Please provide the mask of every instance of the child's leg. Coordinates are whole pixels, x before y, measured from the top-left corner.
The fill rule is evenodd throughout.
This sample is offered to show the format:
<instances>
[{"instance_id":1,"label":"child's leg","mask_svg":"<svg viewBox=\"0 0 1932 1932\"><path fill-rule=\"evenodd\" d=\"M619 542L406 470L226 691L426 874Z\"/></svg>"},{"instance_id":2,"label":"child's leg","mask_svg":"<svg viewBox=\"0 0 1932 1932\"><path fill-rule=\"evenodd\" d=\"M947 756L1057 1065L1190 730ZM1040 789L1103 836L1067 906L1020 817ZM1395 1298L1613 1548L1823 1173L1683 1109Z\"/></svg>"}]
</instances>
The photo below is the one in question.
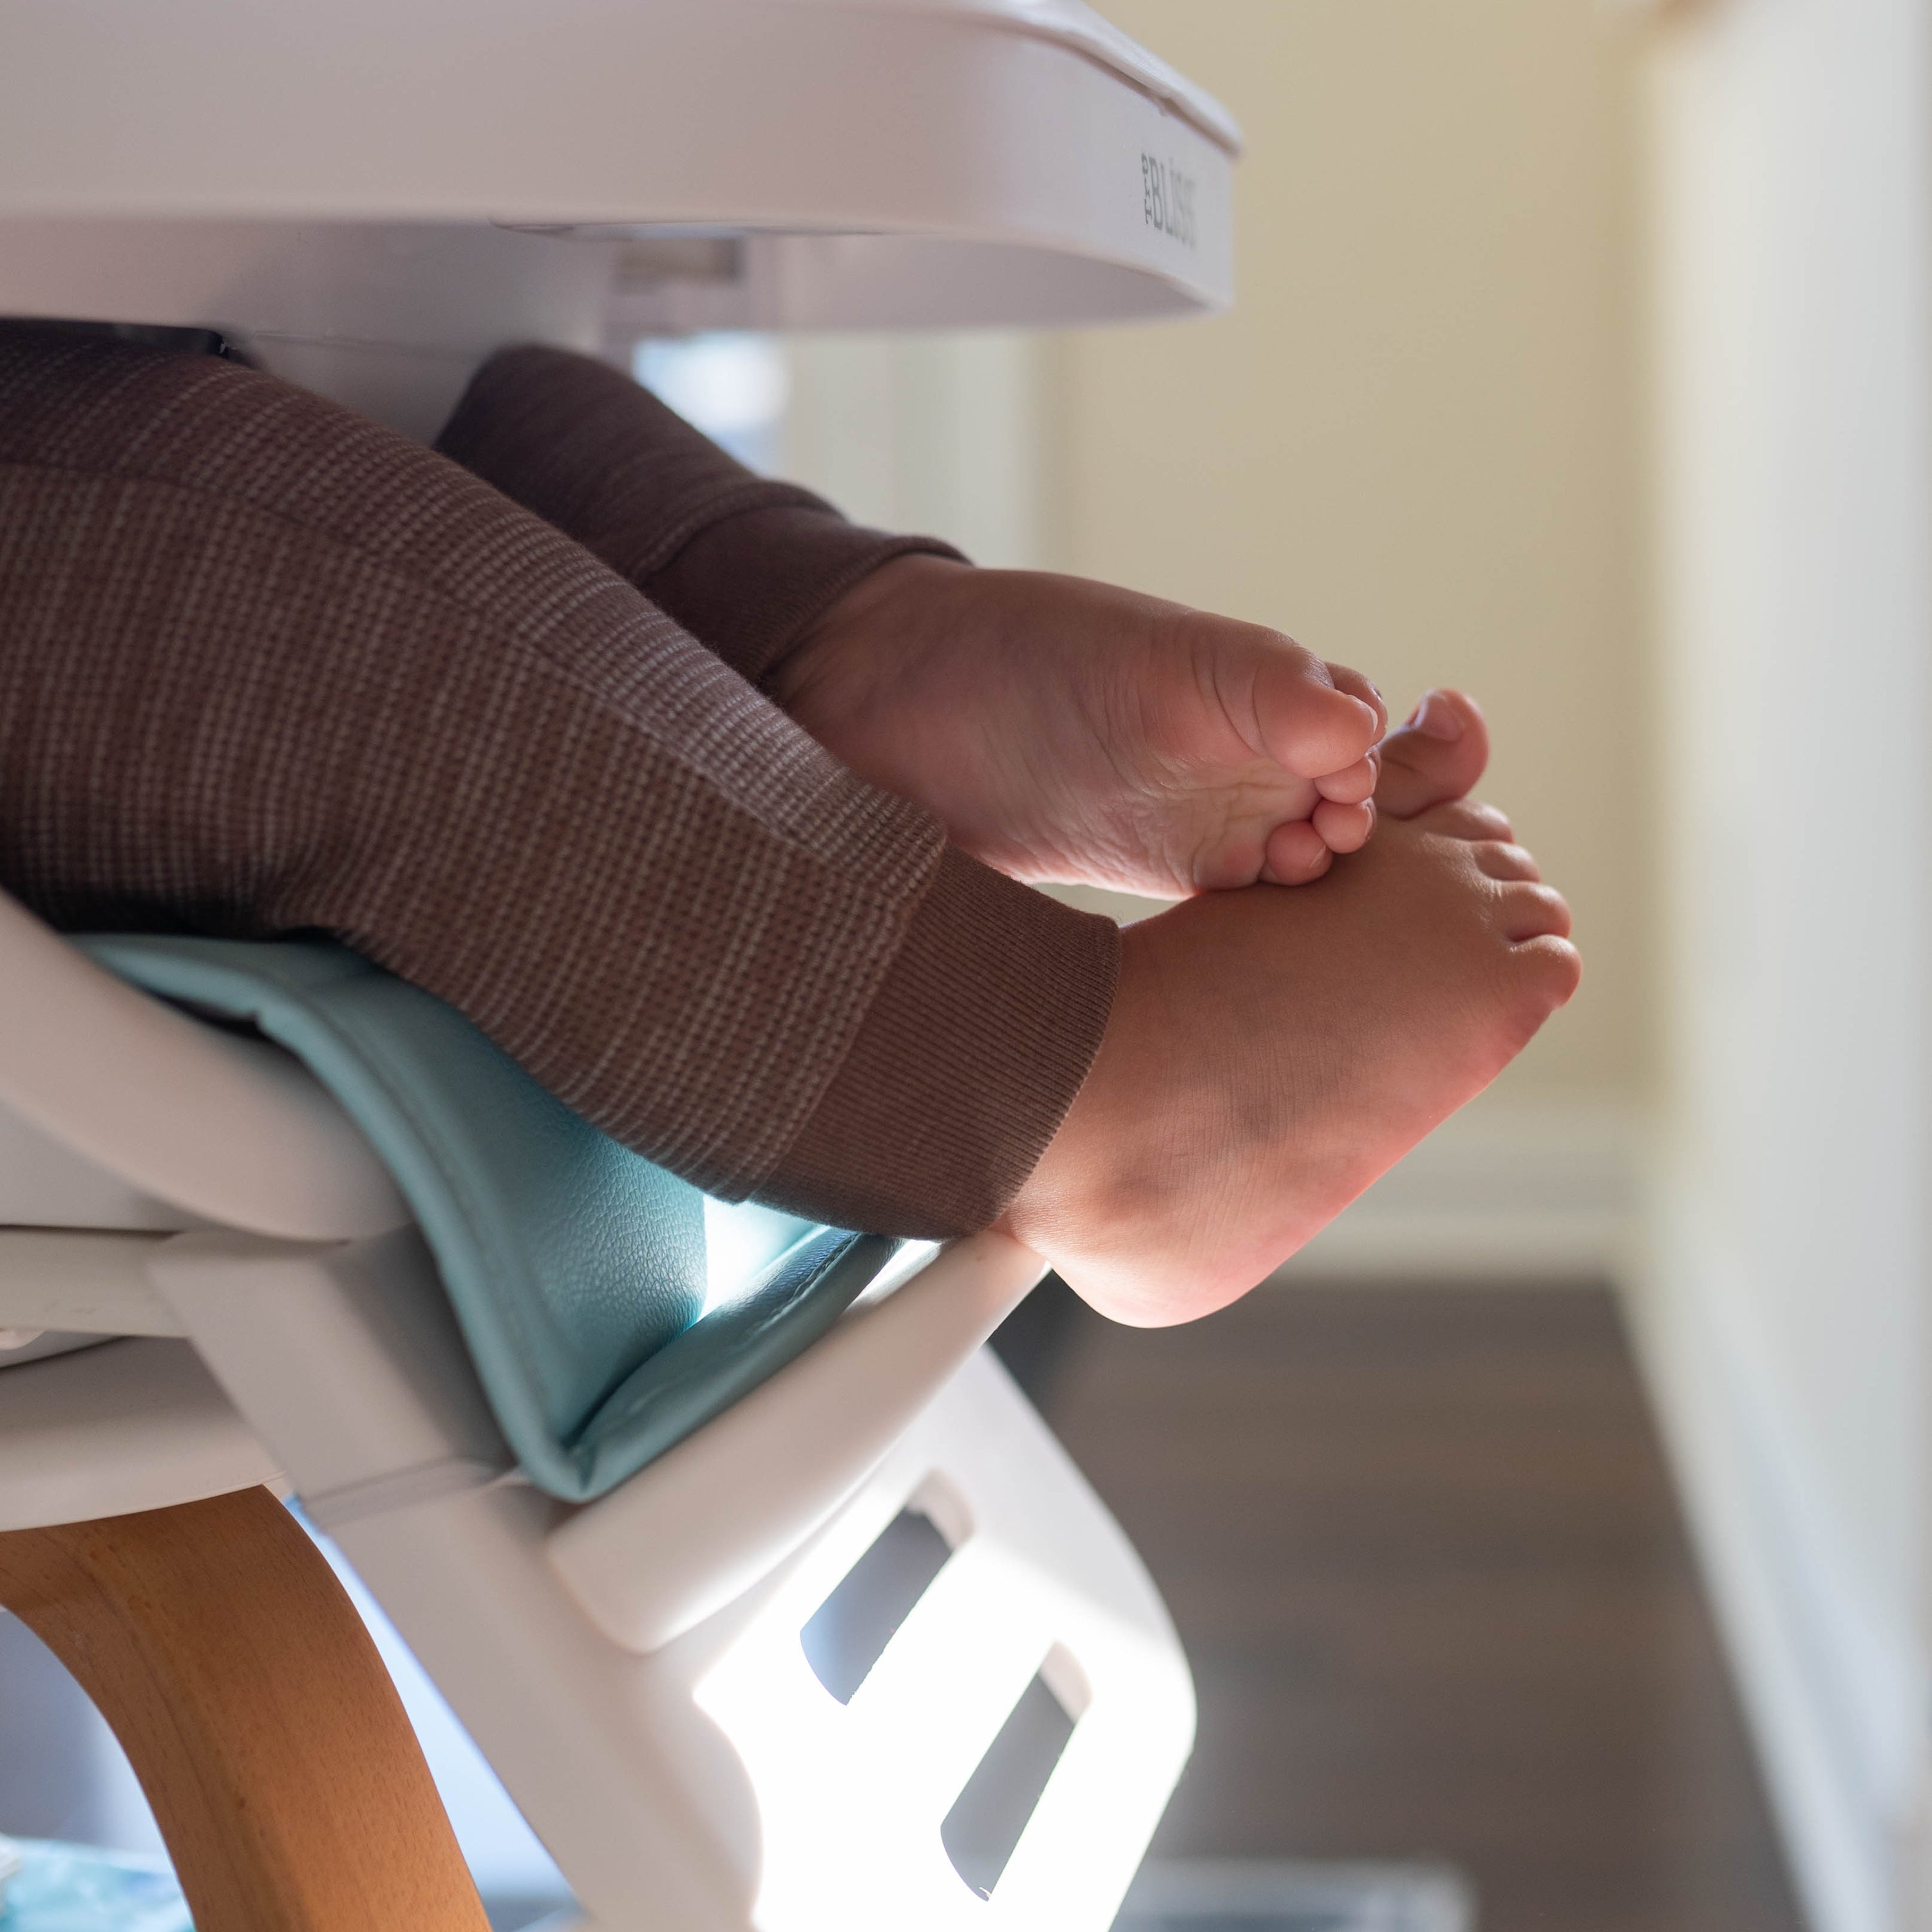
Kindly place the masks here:
<instances>
[{"instance_id":1,"label":"child's leg","mask_svg":"<svg viewBox=\"0 0 1932 1932\"><path fill-rule=\"evenodd\" d=\"M992 1219L1049 1138L1085 1070L1105 1021L1118 944L1110 927L1052 904L950 850L926 813L862 784L772 705L590 554L450 462L296 388L216 360L10 332L0 352L0 884L65 927L170 928L256 937L322 928L452 1003L570 1104L650 1156L720 1192L760 1192L830 1220L898 1232L956 1233Z\"/></svg>"},{"instance_id":2,"label":"child's leg","mask_svg":"<svg viewBox=\"0 0 1932 1932\"><path fill-rule=\"evenodd\" d=\"M1299 883L1366 837L1373 768L1365 755L1385 722L1378 695L1360 674L1322 662L1282 634L1070 578L969 568L956 557L896 553L944 547L855 529L810 494L747 472L636 386L606 366L553 350L521 348L497 357L481 372L442 434L441 448L599 555L750 678L761 680L808 729L860 774L933 810L964 849L1020 878L1079 880L1166 894L1265 879Z\"/></svg>"},{"instance_id":3,"label":"child's leg","mask_svg":"<svg viewBox=\"0 0 1932 1932\"><path fill-rule=\"evenodd\" d=\"M1176 1319L1238 1292L1496 1071L1576 983L1566 913L1495 818L1466 806L1396 826L1306 891L1213 894L1117 936L960 855L919 808L864 784L620 578L453 465L318 400L249 371L125 349L10 340L0 352L0 881L59 922L271 934L329 930L466 1012L546 1085L632 1144L717 1190L754 1192L854 1226L945 1234L986 1224L1012 1200L1012 1223L1101 1304L1134 1320ZM1431 783L1420 737L1389 752L1405 783Z\"/></svg>"}]
</instances>

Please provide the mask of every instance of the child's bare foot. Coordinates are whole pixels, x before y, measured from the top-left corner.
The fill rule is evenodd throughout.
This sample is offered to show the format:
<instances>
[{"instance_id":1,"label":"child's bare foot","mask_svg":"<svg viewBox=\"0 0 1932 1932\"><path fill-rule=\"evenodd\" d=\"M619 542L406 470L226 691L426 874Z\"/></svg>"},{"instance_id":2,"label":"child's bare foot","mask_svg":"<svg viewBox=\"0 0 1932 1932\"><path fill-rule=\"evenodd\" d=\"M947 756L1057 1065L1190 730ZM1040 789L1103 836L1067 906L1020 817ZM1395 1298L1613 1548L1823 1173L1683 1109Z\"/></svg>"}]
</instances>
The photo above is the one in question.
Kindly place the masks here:
<instances>
[{"instance_id":1,"label":"child's bare foot","mask_svg":"<svg viewBox=\"0 0 1932 1932\"><path fill-rule=\"evenodd\" d=\"M1378 694L1359 674L1327 664L1279 633L1079 579L1031 572L984 571L927 556L888 563L848 593L771 679L774 696L802 724L860 775L927 806L965 850L1016 878L1034 882L1077 881L1169 897L1256 883L1304 884L1369 836L1376 762L1369 755L1387 721Z\"/></svg>"},{"instance_id":2,"label":"child's bare foot","mask_svg":"<svg viewBox=\"0 0 1932 1932\"><path fill-rule=\"evenodd\" d=\"M1161 1325L1209 1312L1252 1287L1444 1118L1485 1087L1574 991L1581 971L1566 907L1489 807L1453 803L1385 824L1368 847L1304 890L1251 890L1200 896L1126 929L1114 1012L1086 1085L1004 1222L1102 1312L1138 1325Z\"/></svg>"}]
</instances>

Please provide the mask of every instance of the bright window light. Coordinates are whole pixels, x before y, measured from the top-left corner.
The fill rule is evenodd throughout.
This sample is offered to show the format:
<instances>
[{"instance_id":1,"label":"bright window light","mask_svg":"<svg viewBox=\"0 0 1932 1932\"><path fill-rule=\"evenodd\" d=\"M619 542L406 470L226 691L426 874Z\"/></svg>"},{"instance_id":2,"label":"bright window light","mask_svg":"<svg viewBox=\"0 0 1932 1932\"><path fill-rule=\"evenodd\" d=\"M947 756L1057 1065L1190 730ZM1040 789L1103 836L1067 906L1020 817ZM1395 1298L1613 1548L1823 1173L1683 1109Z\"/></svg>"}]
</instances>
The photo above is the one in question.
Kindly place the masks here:
<instances>
[{"instance_id":1,"label":"bright window light","mask_svg":"<svg viewBox=\"0 0 1932 1932\"><path fill-rule=\"evenodd\" d=\"M636 378L680 415L747 466L769 473L779 463L785 413L790 398L790 372L783 350L772 338L754 334L716 332L676 340L649 340L638 344L632 365Z\"/></svg>"},{"instance_id":2,"label":"bright window light","mask_svg":"<svg viewBox=\"0 0 1932 1932\"><path fill-rule=\"evenodd\" d=\"M749 1203L732 1204L707 1198L704 1204L707 1280L704 1313L736 1298L764 1269L815 1225L778 1210Z\"/></svg>"}]
</instances>

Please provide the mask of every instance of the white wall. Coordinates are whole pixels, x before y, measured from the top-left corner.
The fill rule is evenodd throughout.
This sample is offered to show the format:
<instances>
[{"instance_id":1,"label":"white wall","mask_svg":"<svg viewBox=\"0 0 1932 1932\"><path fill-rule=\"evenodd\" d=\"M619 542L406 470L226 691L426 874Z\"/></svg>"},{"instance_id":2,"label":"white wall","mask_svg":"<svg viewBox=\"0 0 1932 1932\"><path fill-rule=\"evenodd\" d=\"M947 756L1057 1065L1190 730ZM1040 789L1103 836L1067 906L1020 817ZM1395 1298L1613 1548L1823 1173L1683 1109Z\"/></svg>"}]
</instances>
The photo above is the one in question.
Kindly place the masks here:
<instances>
[{"instance_id":1,"label":"white wall","mask_svg":"<svg viewBox=\"0 0 1932 1932\"><path fill-rule=\"evenodd\" d=\"M1659 48L1654 107L1665 790L1659 856L1670 884L1667 1136L1659 1168L1654 1268L1643 1304L1648 1354L1803 1888L1822 1932L1932 1924L1904 1880L1925 1798L1928 1168L1928 743L1932 711L1932 406L1928 406L1932 39L1926 0L1717 0L1686 9Z\"/></svg>"}]
</instances>

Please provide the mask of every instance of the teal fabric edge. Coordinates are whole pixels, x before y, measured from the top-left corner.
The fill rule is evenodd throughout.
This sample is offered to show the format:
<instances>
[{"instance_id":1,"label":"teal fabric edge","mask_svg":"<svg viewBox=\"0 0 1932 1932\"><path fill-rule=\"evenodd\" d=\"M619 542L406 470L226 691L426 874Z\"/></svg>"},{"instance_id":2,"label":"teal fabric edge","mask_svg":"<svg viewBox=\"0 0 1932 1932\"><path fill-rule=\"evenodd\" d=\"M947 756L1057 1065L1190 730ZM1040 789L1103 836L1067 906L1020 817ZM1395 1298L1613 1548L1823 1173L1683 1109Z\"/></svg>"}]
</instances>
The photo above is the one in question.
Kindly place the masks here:
<instances>
[{"instance_id":1,"label":"teal fabric edge","mask_svg":"<svg viewBox=\"0 0 1932 1932\"><path fill-rule=\"evenodd\" d=\"M899 1245L891 1238L823 1228L805 1238L775 1261L740 1299L708 1312L634 1372L601 1406L574 1446L593 1494L599 1493L672 1447L748 1394L824 1334L879 1273Z\"/></svg>"},{"instance_id":2,"label":"teal fabric edge","mask_svg":"<svg viewBox=\"0 0 1932 1932\"><path fill-rule=\"evenodd\" d=\"M488 1184L492 1155L398 1070L399 1060L455 1065L465 1078L485 1080L538 1124L531 1136L563 1119L586 1162L632 1166L662 1184L656 1196L700 1213L702 1196L572 1115L448 1004L329 940L246 941L170 935L102 934L76 941L95 961L141 988L206 1013L247 1023L302 1061L341 1105L386 1166L426 1238L492 1410L525 1475L551 1496L580 1503L603 1494L744 1396L824 1334L896 1249L892 1239L826 1228L802 1238L732 1303L702 1312L702 1234L699 1220L697 1283L680 1277L674 1253L666 1288L625 1309L615 1347L608 1331L592 1352L557 1321L532 1280L529 1244L568 1227L571 1198L542 1202L532 1227L515 1225ZM628 1230L647 1244L658 1228Z\"/></svg>"}]
</instances>

